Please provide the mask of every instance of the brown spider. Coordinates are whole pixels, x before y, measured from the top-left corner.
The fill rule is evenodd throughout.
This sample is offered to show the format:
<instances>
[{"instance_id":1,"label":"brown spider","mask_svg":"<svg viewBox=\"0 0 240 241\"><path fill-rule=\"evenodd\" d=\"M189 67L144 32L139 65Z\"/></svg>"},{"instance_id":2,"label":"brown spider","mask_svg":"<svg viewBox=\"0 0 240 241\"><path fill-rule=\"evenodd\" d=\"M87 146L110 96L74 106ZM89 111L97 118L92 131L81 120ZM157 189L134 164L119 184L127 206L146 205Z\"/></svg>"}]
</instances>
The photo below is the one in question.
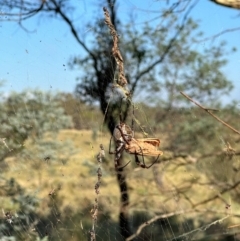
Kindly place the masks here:
<instances>
[{"instance_id":1,"label":"brown spider","mask_svg":"<svg viewBox=\"0 0 240 241\"><path fill-rule=\"evenodd\" d=\"M160 140L156 138L151 138L135 139L133 130L127 125L122 122L116 126L114 130L113 135L110 140L109 149L109 154L115 154L115 167L116 169L123 168L128 165L130 161L125 165L123 167L119 167L119 161L121 157L124 150L130 154L134 154L135 156L135 161L137 165L143 168L149 168L156 163L159 157L159 156L163 154L163 152L158 150L157 148L158 148L160 144ZM150 165L146 167L144 160L144 156L155 156L157 157L154 162ZM111 141L113 137L116 145L115 151L111 151ZM140 162L138 156L141 155L143 160L142 163Z\"/></svg>"}]
</instances>

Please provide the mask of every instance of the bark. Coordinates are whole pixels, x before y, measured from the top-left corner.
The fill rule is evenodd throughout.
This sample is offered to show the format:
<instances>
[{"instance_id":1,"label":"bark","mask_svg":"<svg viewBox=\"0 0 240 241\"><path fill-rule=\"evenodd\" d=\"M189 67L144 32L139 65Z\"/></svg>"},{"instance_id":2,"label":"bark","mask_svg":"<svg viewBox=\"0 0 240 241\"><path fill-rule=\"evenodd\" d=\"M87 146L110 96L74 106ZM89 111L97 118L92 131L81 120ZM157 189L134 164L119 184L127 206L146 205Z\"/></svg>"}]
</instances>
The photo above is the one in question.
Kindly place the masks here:
<instances>
[{"instance_id":1,"label":"bark","mask_svg":"<svg viewBox=\"0 0 240 241\"><path fill-rule=\"evenodd\" d=\"M118 183L120 190L121 196L120 201L121 199L120 207L119 220L120 230L121 236L125 239L130 236L131 236L132 232L131 233L129 218L128 214L129 200L128 188L124 171L121 167L117 172L117 177ZM122 167L122 159L124 158L121 158L120 160L120 164Z\"/></svg>"},{"instance_id":2,"label":"bark","mask_svg":"<svg viewBox=\"0 0 240 241\"><path fill-rule=\"evenodd\" d=\"M227 7L238 9L240 9L240 0L209 0L219 5L221 5Z\"/></svg>"}]
</instances>

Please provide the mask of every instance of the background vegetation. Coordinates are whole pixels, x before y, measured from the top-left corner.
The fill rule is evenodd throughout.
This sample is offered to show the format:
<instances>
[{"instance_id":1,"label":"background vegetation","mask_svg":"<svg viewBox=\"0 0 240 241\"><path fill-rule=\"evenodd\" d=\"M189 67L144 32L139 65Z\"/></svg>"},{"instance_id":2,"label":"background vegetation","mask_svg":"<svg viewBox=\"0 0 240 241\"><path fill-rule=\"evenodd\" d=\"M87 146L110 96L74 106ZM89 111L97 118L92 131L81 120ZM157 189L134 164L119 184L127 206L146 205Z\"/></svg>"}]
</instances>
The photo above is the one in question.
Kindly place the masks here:
<instances>
[{"instance_id":1,"label":"background vegetation","mask_svg":"<svg viewBox=\"0 0 240 241\"><path fill-rule=\"evenodd\" d=\"M115 60L111 52L112 40L101 12L89 25L93 31L90 40L85 42L75 26L70 14L70 1L58 1L52 0L39 3L15 1L16 5L1 1L9 17L14 19L16 11L23 10L20 23L36 14L44 14L51 18L53 13L69 26L73 36L86 53L84 56L74 56L69 61L70 68L84 70L79 77L75 93L47 93L37 90L29 90L19 93L11 93L1 101L0 132L1 202L2 216L0 228L0 240L83 240L96 239L88 232L93 230L97 240L160 240L219 240L238 240L239 206L239 136L184 98L179 91L184 91L210 109L217 109L216 114L230 125L239 130L239 109L237 103L227 105L222 102L222 97L232 91L233 85L222 70L233 50L229 49L225 43L214 44L203 51L196 51L193 46L202 36L198 29L198 23L188 15L196 3L190 0L180 15L178 8L180 3L177 2L161 10L161 28L147 23L142 29L136 29L130 24L122 24L115 2L106 1L112 22L118 31L123 33L120 40L120 46L124 61L128 88L133 98L133 102L121 101L124 95L123 88L115 87L119 77ZM114 168L114 156L108 154L109 142L115 126L119 121L121 112L124 121L130 125L135 120L135 137L156 137L161 139L161 149L164 153L159 162L149 169L142 169L136 165L133 156L125 153L120 162L126 163L131 159L131 164L118 174ZM96 162L100 144L104 145L105 155L102 163ZM97 182L99 178L99 166L101 170L101 182ZM147 163L153 162L152 158L145 158ZM101 195L95 194L98 189Z\"/></svg>"}]
</instances>

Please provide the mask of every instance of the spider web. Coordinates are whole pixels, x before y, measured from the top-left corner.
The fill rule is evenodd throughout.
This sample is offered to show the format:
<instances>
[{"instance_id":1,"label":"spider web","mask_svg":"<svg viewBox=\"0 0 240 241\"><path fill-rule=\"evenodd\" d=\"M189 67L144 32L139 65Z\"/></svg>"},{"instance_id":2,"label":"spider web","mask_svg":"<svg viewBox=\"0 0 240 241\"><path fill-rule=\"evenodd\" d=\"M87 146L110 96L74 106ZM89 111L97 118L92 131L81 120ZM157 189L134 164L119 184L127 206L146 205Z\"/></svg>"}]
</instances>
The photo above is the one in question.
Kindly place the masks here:
<instances>
[{"instance_id":1,"label":"spider web","mask_svg":"<svg viewBox=\"0 0 240 241\"><path fill-rule=\"evenodd\" d=\"M1 31L3 37L1 46L5 46L4 65L1 71L1 78L6 80L2 88L1 114L2 134L0 141L1 153L7 153L1 162L0 182L1 186L1 219L0 230L1 240L90 240L93 229L97 240L121 240L121 233L119 229L120 194L113 162L114 157L108 154L110 136L103 124L103 117L96 106L89 106L79 102L67 106L69 100L56 91L72 92L75 86L75 80L78 72L67 67L69 57L74 56L79 46L69 37L69 28L62 26L59 34L60 25L53 20L49 23L44 20L34 19L26 24L36 33L27 33L12 23L1 23ZM181 122L187 114L191 120L186 124L189 129L194 124L200 124L195 120L202 118L203 114L194 108L187 107L178 113L170 112L166 121L160 123L162 115L157 106L145 105L151 101L145 92L133 98L134 116L131 112L126 122L130 127L133 118L135 135L139 138L149 137L161 139L161 149L164 153L159 162L148 169L143 169L137 166L133 155L124 152L124 160L132 162L124 169L127 179L130 198L128 216L133 234L128 240L178 240L238 240L239 220L237 197L238 197L238 151L234 145L238 139L232 136L219 125L215 135L208 138L203 130L198 134L204 143L210 140L215 149L214 155L221 158L215 160L213 155L203 160L189 148L175 152L171 148L180 146L182 140L180 135L174 140L176 130L173 126L178 126L185 130ZM148 1L147 5L139 6L134 1L123 1L119 7L120 14L127 15L131 10L137 20L134 27L141 27L146 20L153 21L155 17L153 9L159 1ZM77 119L81 125L80 130L74 129L69 116L78 113ZM89 11L93 11L93 7L89 8L85 3L80 21L88 17ZM216 13L216 24L223 28L220 14ZM99 161L100 145L104 146L105 156ZM24 140L24 136L29 127L33 134ZM155 159L144 157L148 165ZM230 114L224 108L222 117L226 117ZM236 71L233 64L226 68ZM86 27L85 34L93 30ZM212 120L210 127L218 124ZM111 97L108 104L113 104ZM31 90L33 88L40 88L41 90ZM240 59L239 53L235 62ZM12 103L9 98L17 101ZM191 145L186 141L186 146ZM219 183L215 182L219 177ZM16 93L12 94L13 89Z\"/></svg>"}]
</instances>

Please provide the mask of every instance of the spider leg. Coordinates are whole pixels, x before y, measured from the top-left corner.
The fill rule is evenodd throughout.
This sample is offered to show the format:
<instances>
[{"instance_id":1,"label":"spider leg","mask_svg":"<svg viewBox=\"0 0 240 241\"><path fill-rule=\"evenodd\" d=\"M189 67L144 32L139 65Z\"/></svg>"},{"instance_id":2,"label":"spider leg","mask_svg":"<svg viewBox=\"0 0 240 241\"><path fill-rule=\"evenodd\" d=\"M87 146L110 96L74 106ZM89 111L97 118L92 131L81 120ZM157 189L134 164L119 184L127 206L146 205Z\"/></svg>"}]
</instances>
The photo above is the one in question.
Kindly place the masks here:
<instances>
[{"instance_id":1,"label":"spider leg","mask_svg":"<svg viewBox=\"0 0 240 241\"><path fill-rule=\"evenodd\" d=\"M115 151L111 151L112 141L113 136L111 136L109 146L109 154L115 154L115 169L117 170L125 168L131 161L130 161L126 164L123 166L119 167L119 161L125 148L125 142L123 141L117 141L116 143L116 147ZM121 129L119 128L118 128L121 134L122 135L124 136L124 134L123 134ZM124 139L124 137L122 138Z\"/></svg>"},{"instance_id":2,"label":"spider leg","mask_svg":"<svg viewBox=\"0 0 240 241\"><path fill-rule=\"evenodd\" d=\"M113 136L111 136L109 146L109 154L115 154L117 152L115 151L111 151L111 147L112 143L111 145Z\"/></svg>"},{"instance_id":3,"label":"spider leg","mask_svg":"<svg viewBox=\"0 0 240 241\"><path fill-rule=\"evenodd\" d=\"M119 161L125 148L124 144L126 143L120 142L119 146L116 148L115 155L116 153L115 158L115 169L118 170L125 168L131 161L130 161L126 164L125 165L120 167L119 165Z\"/></svg>"},{"instance_id":4,"label":"spider leg","mask_svg":"<svg viewBox=\"0 0 240 241\"><path fill-rule=\"evenodd\" d=\"M111 136L109 146L109 154L121 154L119 153L123 152L124 148L124 142L120 141L119 141L115 144L117 145L115 151L111 151L111 148L112 144L111 144L113 136Z\"/></svg>"},{"instance_id":5,"label":"spider leg","mask_svg":"<svg viewBox=\"0 0 240 241\"><path fill-rule=\"evenodd\" d=\"M146 166L144 161L144 157L142 153L140 155L142 156L143 164L141 164L141 162L139 160L138 155L139 155L136 151L135 153L135 161L137 165L143 168L146 168Z\"/></svg>"},{"instance_id":6,"label":"spider leg","mask_svg":"<svg viewBox=\"0 0 240 241\"><path fill-rule=\"evenodd\" d=\"M149 166L145 166L144 168L148 168L147 169L153 166L158 160L160 155L158 155L158 156L154 162L150 165ZM145 165L145 164L144 163L144 165Z\"/></svg>"},{"instance_id":7,"label":"spider leg","mask_svg":"<svg viewBox=\"0 0 240 241\"><path fill-rule=\"evenodd\" d=\"M123 133L122 129L118 126L116 128L120 131L121 135L121 136L125 142L129 145L129 141L125 138L129 136L128 135ZM125 137L125 136L126 136L126 137Z\"/></svg>"},{"instance_id":8,"label":"spider leg","mask_svg":"<svg viewBox=\"0 0 240 241\"><path fill-rule=\"evenodd\" d=\"M120 108L119 119L120 117L120 122L123 122L122 111L122 104L125 97L122 97L120 100L120 104L119 108L120 106L119 110Z\"/></svg>"},{"instance_id":9,"label":"spider leg","mask_svg":"<svg viewBox=\"0 0 240 241\"><path fill-rule=\"evenodd\" d=\"M137 165L143 168L146 168L145 161L144 162L144 157L142 149L140 145L138 145L141 151L141 154L138 154L135 150L135 161ZM142 160L143 164L141 164L141 162L139 160L138 155L141 155L142 156Z\"/></svg>"},{"instance_id":10,"label":"spider leg","mask_svg":"<svg viewBox=\"0 0 240 241\"><path fill-rule=\"evenodd\" d=\"M139 145L139 147L141 150L141 154L140 154L142 157L143 161L142 165L141 162L139 160L138 155L135 151L135 161L137 165L143 168L149 169L151 167L158 161L160 155L158 155L158 156L154 162L148 166L147 167L144 160L144 156L142 150L142 149Z\"/></svg>"},{"instance_id":11,"label":"spider leg","mask_svg":"<svg viewBox=\"0 0 240 241\"><path fill-rule=\"evenodd\" d=\"M141 166L141 164L138 157L137 153L135 151L135 161L138 166Z\"/></svg>"},{"instance_id":12,"label":"spider leg","mask_svg":"<svg viewBox=\"0 0 240 241\"><path fill-rule=\"evenodd\" d=\"M128 163L123 166L119 167L117 167L118 170L121 169L125 168L131 161L131 159Z\"/></svg>"},{"instance_id":13,"label":"spider leg","mask_svg":"<svg viewBox=\"0 0 240 241\"><path fill-rule=\"evenodd\" d=\"M135 118L134 112L135 108L134 107L134 103L133 105L132 118L132 122L131 127L133 131L134 129L133 130L134 127L134 116Z\"/></svg>"}]
</instances>

